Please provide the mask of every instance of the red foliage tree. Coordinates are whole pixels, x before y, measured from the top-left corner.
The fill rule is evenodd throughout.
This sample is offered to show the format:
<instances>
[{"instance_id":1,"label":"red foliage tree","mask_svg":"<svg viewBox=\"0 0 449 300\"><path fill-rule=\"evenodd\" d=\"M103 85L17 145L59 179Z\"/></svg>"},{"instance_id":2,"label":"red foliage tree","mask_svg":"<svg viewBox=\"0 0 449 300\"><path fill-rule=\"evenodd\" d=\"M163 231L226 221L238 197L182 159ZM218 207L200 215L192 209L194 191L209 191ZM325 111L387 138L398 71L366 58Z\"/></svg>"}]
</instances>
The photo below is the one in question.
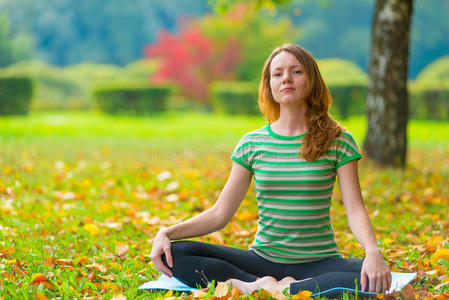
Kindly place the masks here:
<instances>
[{"instance_id":1,"label":"red foliage tree","mask_svg":"<svg viewBox=\"0 0 449 300\"><path fill-rule=\"evenodd\" d=\"M185 95L193 98L202 102L207 102L209 97L209 83L215 80L230 80L234 78L235 69L240 60L240 49L238 41L234 39L230 39L217 45L213 40L205 36L198 26L195 26L194 22L187 26L179 26L182 28L179 34L173 34L165 30L161 30L156 43L145 47L145 55L149 58L159 58L162 62L161 66L150 79L151 82L158 83L173 81L177 83Z\"/></svg>"}]
</instances>

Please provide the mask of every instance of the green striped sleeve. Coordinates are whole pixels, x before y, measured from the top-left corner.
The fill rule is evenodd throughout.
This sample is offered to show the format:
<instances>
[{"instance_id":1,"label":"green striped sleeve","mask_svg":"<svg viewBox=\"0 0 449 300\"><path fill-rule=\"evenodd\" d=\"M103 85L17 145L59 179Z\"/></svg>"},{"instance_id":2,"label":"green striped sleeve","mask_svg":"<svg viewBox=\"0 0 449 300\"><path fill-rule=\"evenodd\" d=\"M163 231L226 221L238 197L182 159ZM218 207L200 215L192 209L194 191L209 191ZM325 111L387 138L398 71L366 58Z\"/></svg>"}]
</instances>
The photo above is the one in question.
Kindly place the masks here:
<instances>
[{"instance_id":1,"label":"green striped sleeve","mask_svg":"<svg viewBox=\"0 0 449 300\"><path fill-rule=\"evenodd\" d=\"M359 151L356 143L354 139L350 133L346 131L344 131L335 142L335 151L331 151L335 153L337 159L336 164L336 169L345 164L353 160L361 160L361 155Z\"/></svg>"}]
</instances>

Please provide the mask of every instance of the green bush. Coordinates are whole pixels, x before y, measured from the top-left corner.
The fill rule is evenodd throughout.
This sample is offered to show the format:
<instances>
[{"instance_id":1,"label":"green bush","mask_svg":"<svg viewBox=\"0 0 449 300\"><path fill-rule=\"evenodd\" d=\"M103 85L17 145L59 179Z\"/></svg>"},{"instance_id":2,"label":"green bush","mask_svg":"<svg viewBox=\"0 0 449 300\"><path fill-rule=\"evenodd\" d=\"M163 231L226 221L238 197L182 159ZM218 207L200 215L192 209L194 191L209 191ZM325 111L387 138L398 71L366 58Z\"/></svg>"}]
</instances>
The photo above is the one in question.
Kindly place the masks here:
<instances>
[{"instance_id":1,"label":"green bush","mask_svg":"<svg viewBox=\"0 0 449 300\"><path fill-rule=\"evenodd\" d=\"M85 109L89 107L89 104L85 98L85 93L81 85L77 81L67 77L61 68L36 61L27 61L18 63L2 69L2 73L7 76L22 77L28 77L33 79L34 85L34 98L32 104L31 109L45 110L76 109Z\"/></svg>"},{"instance_id":2,"label":"green bush","mask_svg":"<svg viewBox=\"0 0 449 300\"><path fill-rule=\"evenodd\" d=\"M410 84L410 116L416 118L422 118L438 120L449 120L449 56L445 56L431 63L419 73L415 81Z\"/></svg>"},{"instance_id":3,"label":"green bush","mask_svg":"<svg viewBox=\"0 0 449 300\"><path fill-rule=\"evenodd\" d=\"M135 83L117 83L106 86L101 86L94 89L93 96L100 110L109 114L122 114L145 115L165 111L167 106L167 100L171 93L171 88L168 86L151 86L147 84Z\"/></svg>"},{"instance_id":4,"label":"green bush","mask_svg":"<svg viewBox=\"0 0 449 300\"><path fill-rule=\"evenodd\" d=\"M233 82L214 82L211 86L212 103L214 111L231 114L245 114L253 115L261 113L258 107L258 87L257 83L251 82Z\"/></svg>"},{"instance_id":5,"label":"green bush","mask_svg":"<svg viewBox=\"0 0 449 300\"><path fill-rule=\"evenodd\" d=\"M449 82L445 85L441 85L437 87L422 87L415 85L410 88L410 117L415 118L423 119L442 120L449 120Z\"/></svg>"},{"instance_id":6,"label":"green bush","mask_svg":"<svg viewBox=\"0 0 449 300\"><path fill-rule=\"evenodd\" d=\"M330 90L333 100L332 112L339 115L342 118L346 118L350 115L359 114L365 114L366 110L366 103L367 89L369 78L367 74L358 66L353 62L341 59L333 58L328 59L319 59L317 62L324 80Z\"/></svg>"},{"instance_id":7,"label":"green bush","mask_svg":"<svg viewBox=\"0 0 449 300\"><path fill-rule=\"evenodd\" d=\"M329 85L328 87L332 95L333 101L331 112L339 115L342 119L346 119L351 115L362 115L366 113L367 86L358 84L345 84L340 85Z\"/></svg>"},{"instance_id":8,"label":"green bush","mask_svg":"<svg viewBox=\"0 0 449 300\"><path fill-rule=\"evenodd\" d=\"M26 77L0 77L0 115L28 114L33 92L33 83L31 79Z\"/></svg>"}]
</instances>

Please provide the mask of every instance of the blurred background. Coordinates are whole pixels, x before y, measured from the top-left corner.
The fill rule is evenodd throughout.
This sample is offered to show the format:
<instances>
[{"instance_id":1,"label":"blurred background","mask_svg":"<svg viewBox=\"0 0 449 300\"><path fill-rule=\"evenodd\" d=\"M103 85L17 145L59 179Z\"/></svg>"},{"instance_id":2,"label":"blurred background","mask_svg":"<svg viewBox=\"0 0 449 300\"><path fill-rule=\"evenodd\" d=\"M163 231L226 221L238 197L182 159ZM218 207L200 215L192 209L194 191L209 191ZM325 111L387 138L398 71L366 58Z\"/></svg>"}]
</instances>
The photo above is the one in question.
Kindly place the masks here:
<instances>
[{"instance_id":1,"label":"blurred background","mask_svg":"<svg viewBox=\"0 0 449 300\"><path fill-rule=\"evenodd\" d=\"M257 106L257 86L264 60L275 46L288 42L296 43L306 48L318 59L321 70L334 98L333 114L343 119L365 113L373 0L305 1L298 0L279 7L265 6L259 11L246 1L237 2L224 13L218 14L211 1L173 0L135 0L125 4L118 0L103 1L99 0L0 0L0 114L5 115L44 111L100 111L108 114L149 115L164 111L194 111L236 114L259 114ZM415 0L411 32L411 47L409 71L410 118L449 120L449 23L447 19L449 1Z\"/></svg>"}]
</instances>

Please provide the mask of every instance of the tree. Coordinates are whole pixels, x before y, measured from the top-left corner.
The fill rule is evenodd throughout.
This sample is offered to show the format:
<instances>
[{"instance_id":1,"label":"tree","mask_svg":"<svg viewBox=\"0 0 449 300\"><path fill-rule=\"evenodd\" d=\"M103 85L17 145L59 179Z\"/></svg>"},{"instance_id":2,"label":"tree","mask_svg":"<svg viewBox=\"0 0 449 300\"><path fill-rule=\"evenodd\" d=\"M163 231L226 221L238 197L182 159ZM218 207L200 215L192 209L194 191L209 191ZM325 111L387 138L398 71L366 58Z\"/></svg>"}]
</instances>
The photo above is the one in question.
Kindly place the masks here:
<instances>
[{"instance_id":1,"label":"tree","mask_svg":"<svg viewBox=\"0 0 449 300\"><path fill-rule=\"evenodd\" d=\"M407 139L408 104L407 82L411 18L413 9L413 0L376 0L372 29L372 40L370 56L370 66L369 70L370 78L367 101L368 129L363 148L367 156L382 164L398 166L405 166L406 161Z\"/></svg>"},{"instance_id":2,"label":"tree","mask_svg":"<svg viewBox=\"0 0 449 300\"><path fill-rule=\"evenodd\" d=\"M157 83L172 81L177 83L182 90L183 94L205 103L206 103L209 97L209 83L214 80L229 80L234 78L234 70L240 60L240 45L235 39L229 38L223 39L221 45L217 45L213 40L204 35L195 22L188 25L181 26L183 30L178 34L173 34L165 30L160 31L157 43L149 45L145 48L147 58L159 58L162 64L150 80Z\"/></svg>"},{"instance_id":3,"label":"tree","mask_svg":"<svg viewBox=\"0 0 449 300\"><path fill-rule=\"evenodd\" d=\"M9 25L8 18L4 15L0 15L0 67L4 67L9 65L21 59L27 58L31 56L30 50L30 46L27 42L22 36L11 37L9 29Z\"/></svg>"}]
</instances>

